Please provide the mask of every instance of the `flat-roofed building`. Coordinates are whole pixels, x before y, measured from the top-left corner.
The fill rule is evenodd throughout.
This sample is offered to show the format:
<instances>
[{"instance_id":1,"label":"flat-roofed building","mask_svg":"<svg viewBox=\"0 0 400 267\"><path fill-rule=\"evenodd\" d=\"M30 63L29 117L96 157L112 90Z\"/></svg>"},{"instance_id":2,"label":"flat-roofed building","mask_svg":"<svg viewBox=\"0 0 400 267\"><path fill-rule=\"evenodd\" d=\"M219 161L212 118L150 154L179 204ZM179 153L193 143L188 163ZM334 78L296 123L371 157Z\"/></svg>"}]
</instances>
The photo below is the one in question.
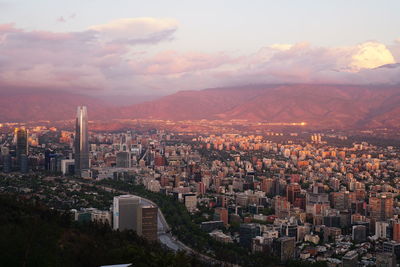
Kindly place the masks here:
<instances>
[{"instance_id":1,"label":"flat-roofed building","mask_svg":"<svg viewBox=\"0 0 400 267\"><path fill-rule=\"evenodd\" d=\"M140 197L135 196L131 195L123 195L114 197L113 204L113 230L122 230L129 229L137 231L137 211L140 205Z\"/></svg>"},{"instance_id":2,"label":"flat-roofed building","mask_svg":"<svg viewBox=\"0 0 400 267\"><path fill-rule=\"evenodd\" d=\"M151 241L156 241L157 239L157 228L158 212L158 208L153 206L142 206L138 208L137 223L137 234Z\"/></svg>"}]
</instances>

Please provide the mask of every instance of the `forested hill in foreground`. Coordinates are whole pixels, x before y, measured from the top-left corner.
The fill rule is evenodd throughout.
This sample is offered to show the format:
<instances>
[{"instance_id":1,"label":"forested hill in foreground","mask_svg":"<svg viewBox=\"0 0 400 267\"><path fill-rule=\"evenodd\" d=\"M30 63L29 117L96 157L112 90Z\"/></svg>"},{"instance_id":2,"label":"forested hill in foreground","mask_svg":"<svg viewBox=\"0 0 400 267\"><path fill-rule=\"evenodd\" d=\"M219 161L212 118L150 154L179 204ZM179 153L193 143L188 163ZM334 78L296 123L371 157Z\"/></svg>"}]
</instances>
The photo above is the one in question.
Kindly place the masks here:
<instances>
[{"instance_id":1,"label":"forested hill in foreground","mask_svg":"<svg viewBox=\"0 0 400 267\"><path fill-rule=\"evenodd\" d=\"M164 249L157 243L150 243L139 237L132 231L115 232L108 226L93 224L77 224L72 221L68 213L62 214L39 205L34 205L24 201L16 201L16 196L0 195L0 266L74 266L97 267L103 265L131 263L135 266L202 266L194 259L182 253L175 254Z\"/></svg>"}]
</instances>

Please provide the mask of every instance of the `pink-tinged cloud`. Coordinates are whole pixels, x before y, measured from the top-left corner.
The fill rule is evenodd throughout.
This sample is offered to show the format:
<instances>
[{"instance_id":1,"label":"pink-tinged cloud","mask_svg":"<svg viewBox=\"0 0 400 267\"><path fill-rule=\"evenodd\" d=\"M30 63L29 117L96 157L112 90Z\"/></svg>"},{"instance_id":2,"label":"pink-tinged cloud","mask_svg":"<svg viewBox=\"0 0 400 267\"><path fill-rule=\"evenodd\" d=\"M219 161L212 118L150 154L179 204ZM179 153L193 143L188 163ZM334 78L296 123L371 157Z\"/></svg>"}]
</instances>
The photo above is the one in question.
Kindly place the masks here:
<instances>
[{"instance_id":1,"label":"pink-tinged cloud","mask_svg":"<svg viewBox=\"0 0 400 267\"><path fill-rule=\"evenodd\" d=\"M135 39L140 39L136 44L143 44L143 35L139 34L136 37L134 32L128 32L129 43L123 43L110 39L103 39L99 31L93 29L80 32L74 32L58 33L46 31L25 31L17 28L12 24L2 24L0 28L0 89L19 88L59 89L68 90L101 90L128 89L132 84L134 72L130 64L131 59L127 58L127 54L135 43ZM151 44L163 41L160 32L166 31L161 25L157 27L147 27L146 32L146 43ZM167 35L164 40L168 40L172 37ZM166 29L170 30L169 25Z\"/></svg>"},{"instance_id":2,"label":"pink-tinged cloud","mask_svg":"<svg viewBox=\"0 0 400 267\"><path fill-rule=\"evenodd\" d=\"M223 53L210 54L204 53L194 52L180 53L176 51L163 51L148 59L132 63L133 68L137 74L152 75L161 75L180 74L190 72L195 72L203 70L209 70L217 68L223 65L228 64L234 61L234 59Z\"/></svg>"},{"instance_id":3,"label":"pink-tinged cloud","mask_svg":"<svg viewBox=\"0 0 400 267\"><path fill-rule=\"evenodd\" d=\"M395 59L396 62L400 62L400 38L397 38L393 44L388 46L388 47L392 54Z\"/></svg>"},{"instance_id":4,"label":"pink-tinged cloud","mask_svg":"<svg viewBox=\"0 0 400 267\"><path fill-rule=\"evenodd\" d=\"M70 20L75 18L76 16L76 14L74 13L68 16L62 16L58 17L56 21L62 23L64 23Z\"/></svg>"},{"instance_id":5,"label":"pink-tinged cloud","mask_svg":"<svg viewBox=\"0 0 400 267\"><path fill-rule=\"evenodd\" d=\"M164 19L140 18L118 20L95 26L80 32L70 32L28 31L16 28L13 24L0 24L0 90L9 89L30 89L69 90L77 92L97 92L101 91L105 94L129 93L152 94L165 94L180 90L186 90L229 85L264 83L350 83L355 84L378 83L394 84L400 82L400 66L393 63L400 61L400 39L387 46L378 42L367 42L357 45L345 47L317 47L308 43L288 44L275 44L264 47L252 54L239 55L225 52L216 53L165 51L149 56L144 52L147 46L171 40L178 26L176 20ZM136 45L141 45L139 52Z\"/></svg>"},{"instance_id":6,"label":"pink-tinged cloud","mask_svg":"<svg viewBox=\"0 0 400 267\"><path fill-rule=\"evenodd\" d=\"M91 26L89 29L98 32L103 39L110 41L131 44L149 44L167 40L172 40L172 37L178 27L178 22L174 19L160 19L145 17L141 18L127 18L115 20L105 24Z\"/></svg>"},{"instance_id":7,"label":"pink-tinged cloud","mask_svg":"<svg viewBox=\"0 0 400 267\"><path fill-rule=\"evenodd\" d=\"M62 16L61 16L57 18L57 22L61 22L62 23L66 22L66 19Z\"/></svg>"},{"instance_id":8,"label":"pink-tinged cloud","mask_svg":"<svg viewBox=\"0 0 400 267\"><path fill-rule=\"evenodd\" d=\"M351 47L335 47L331 48L321 47L315 47L307 43L301 43L293 45L274 45L262 48L256 53L250 56L238 70L224 73L225 77L232 77L231 83L246 83L246 81L252 81L255 83L298 83L367 83L378 82L374 75L368 76L364 73L371 73L380 66L387 64L393 64L395 60L388 48L383 44L376 42L367 42ZM393 83L400 82L400 76L396 81L387 70L387 83ZM385 71L380 71L381 81L385 80Z\"/></svg>"},{"instance_id":9,"label":"pink-tinged cloud","mask_svg":"<svg viewBox=\"0 0 400 267\"><path fill-rule=\"evenodd\" d=\"M11 23L7 23L9 24L0 24L0 34L3 34L13 32L20 31L15 28L15 24Z\"/></svg>"}]
</instances>

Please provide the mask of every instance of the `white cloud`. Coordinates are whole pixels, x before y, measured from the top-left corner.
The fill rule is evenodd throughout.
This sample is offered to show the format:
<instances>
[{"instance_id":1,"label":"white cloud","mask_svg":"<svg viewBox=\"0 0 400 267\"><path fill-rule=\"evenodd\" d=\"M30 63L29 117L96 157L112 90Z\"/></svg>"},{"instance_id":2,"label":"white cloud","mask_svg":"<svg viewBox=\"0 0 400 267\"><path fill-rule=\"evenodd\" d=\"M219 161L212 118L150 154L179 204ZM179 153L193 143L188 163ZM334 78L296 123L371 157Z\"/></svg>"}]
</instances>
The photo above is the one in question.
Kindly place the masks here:
<instances>
[{"instance_id":1,"label":"white cloud","mask_svg":"<svg viewBox=\"0 0 400 267\"><path fill-rule=\"evenodd\" d=\"M294 46L291 44L274 44L269 46L270 48L282 51L286 51L292 48Z\"/></svg>"},{"instance_id":2,"label":"white cloud","mask_svg":"<svg viewBox=\"0 0 400 267\"><path fill-rule=\"evenodd\" d=\"M351 83L355 84L378 83L394 84L400 82L400 67L384 68L376 68L382 65L395 62L400 57L400 39L387 46L378 42L367 42L357 45L345 47L317 47L308 43L268 45L251 54L239 55L222 52L216 53L169 51L162 51L150 56L138 53L129 45L134 44L149 45L172 38L172 32L176 30L178 25L175 20L165 19L140 18L119 20L106 24L94 26L89 30L78 32L69 32L27 31L17 28L12 24L0 24L0 91L4 88L26 89L30 88L72 90L81 92L97 90L103 90L105 94L118 94L119 91L150 94L155 91L169 93L180 90L200 89L210 87L229 85L263 83ZM147 51L144 46L140 51Z\"/></svg>"},{"instance_id":3,"label":"white cloud","mask_svg":"<svg viewBox=\"0 0 400 267\"><path fill-rule=\"evenodd\" d=\"M171 39L173 34L178 29L178 24L177 20L168 18L156 18L145 17L141 18L126 18L115 20L105 24L96 25L89 27L89 29L98 32L101 37L109 41L120 42L132 44L149 43L157 43L161 41Z\"/></svg>"},{"instance_id":4,"label":"white cloud","mask_svg":"<svg viewBox=\"0 0 400 267\"><path fill-rule=\"evenodd\" d=\"M369 69L376 68L383 65L387 64L391 64L395 63L394 57L384 44L376 42L366 42L361 44L356 47L355 52L352 57L352 62L350 67L355 71L358 71L362 69Z\"/></svg>"}]
</instances>

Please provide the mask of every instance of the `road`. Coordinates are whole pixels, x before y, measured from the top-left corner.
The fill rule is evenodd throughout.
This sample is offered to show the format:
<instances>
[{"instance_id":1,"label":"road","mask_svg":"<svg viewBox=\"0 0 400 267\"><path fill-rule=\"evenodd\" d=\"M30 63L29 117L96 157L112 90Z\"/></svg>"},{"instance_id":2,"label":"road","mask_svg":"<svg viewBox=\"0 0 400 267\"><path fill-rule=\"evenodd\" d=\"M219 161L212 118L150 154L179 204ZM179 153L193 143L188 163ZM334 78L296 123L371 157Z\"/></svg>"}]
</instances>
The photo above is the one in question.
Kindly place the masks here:
<instances>
[{"instance_id":1,"label":"road","mask_svg":"<svg viewBox=\"0 0 400 267\"><path fill-rule=\"evenodd\" d=\"M199 258L200 260L208 263L217 264L221 266L229 266L231 265L221 261L219 261L213 258L198 252L187 246L178 240L169 233L170 228L163 214L159 208L158 210L158 234L160 242L169 248L175 251L181 250L185 251L190 254L192 254ZM150 200L141 197L141 202L145 205L149 205L158 206Z\"/></svg>"},{"instance_id":2,"label":"road","mask_svg":"<svg viewBox=\"0 0 400 267\"><path fill-rule=\"evenodd\" d=\"M158 224L158 236L161 243L166 246L170 249L174 251L183 250L187 250L186 247L182 246L183 244L175 239L169 232L170 228L163 214L159 208L158 211L158 218L157 216ZM157 206L155 203L150 200L141 197L141 203L145 205L148 205Z\"/></svg>"},{"instance_id":3,"label":"road","mask_svg":"<svg viewBox=\"0 0 400 267\"><path fill-rule=\"evenodd\" d=\"M234 265L228 263L217 260L204 254L200 253L196 251L184 244L173 236L170 232L171 229L166 220L161 210L158 208L157 224L158 232L158 236L160 243L161 243L170 249L174 251L178 251L180 250L185 251L189 254L195 255L199 260L208 263L221 266L238 266ZM95 184L88 181L84 184L90 183L91 185L108 192L116 192L124 195L128 194L133 195L126 191L118 190L113 188ZM158 207L155 203L148 199L138 196L142 200L140 200L142 204L147 205L152 205ZM82 181L74 180L79 183L83 183Z\"/></svg>"}]
</instances>

